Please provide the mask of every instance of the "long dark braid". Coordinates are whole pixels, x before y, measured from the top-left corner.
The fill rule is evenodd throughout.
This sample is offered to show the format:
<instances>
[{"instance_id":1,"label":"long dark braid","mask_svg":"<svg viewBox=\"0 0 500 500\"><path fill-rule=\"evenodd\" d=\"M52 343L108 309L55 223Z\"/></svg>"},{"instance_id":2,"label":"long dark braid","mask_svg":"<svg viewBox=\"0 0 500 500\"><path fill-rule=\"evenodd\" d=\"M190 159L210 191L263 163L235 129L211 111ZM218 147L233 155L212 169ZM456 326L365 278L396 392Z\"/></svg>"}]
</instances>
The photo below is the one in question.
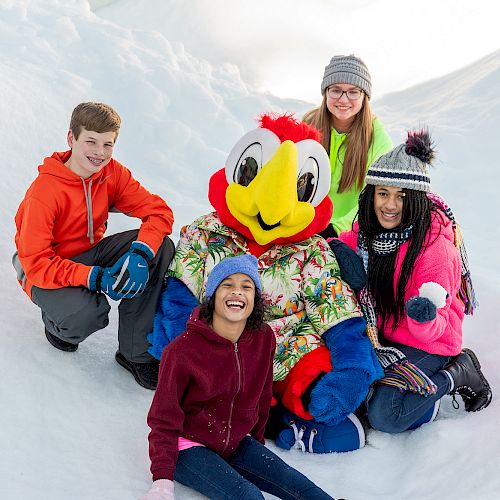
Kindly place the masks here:
<instances>
[{"instance_id":1,"label":"long dark braid","mask_svg":"<svg viewBox=\"0 0 500 500\"><path fill-rule=\"evenodd\" d=\"M375 255L372 246L372 240L379 234L386 231L379 223L374 210L375 185L367 185L360 194L358 219L359 229L363 232L367 239L369 257L368 268L368 288L375 300L377 311L382 318L381 333L387 330L389 320L393 320L392 331L396 328L404 316L404 299L405 291L415 264L423 247L429 243L431 222L433 215L437 213L434 206L427 196L425 192L411 189L402 189L405 194L403 201L402 218L400 226L391 230L391 232L401 232L413 224L411 236L408 242L408 249L403 262L400 275L397 280L396 295L394 291L394 276L396 260L399 252L397 251L385 256Z\"/></svg>"}]
</instances>

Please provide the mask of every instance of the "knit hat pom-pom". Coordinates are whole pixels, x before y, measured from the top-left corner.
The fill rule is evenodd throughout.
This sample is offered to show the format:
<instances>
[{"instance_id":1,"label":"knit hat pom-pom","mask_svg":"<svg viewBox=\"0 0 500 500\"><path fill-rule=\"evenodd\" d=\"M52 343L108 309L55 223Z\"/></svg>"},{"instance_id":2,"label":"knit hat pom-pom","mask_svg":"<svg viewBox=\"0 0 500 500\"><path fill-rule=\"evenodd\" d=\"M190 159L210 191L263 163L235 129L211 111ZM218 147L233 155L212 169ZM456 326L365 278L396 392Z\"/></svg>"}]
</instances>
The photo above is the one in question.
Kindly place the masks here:
<instances>
[{"instance_id":1,"label":"knit hat pom-pom","mask_svg":"<svg viewBox=\"0 0 500 500\"><path fill-rule=\"evenodd\" d=\"M434 145L429 133L425 128L419 131L409 131L406 143L405 151L408 155L416 157L425 163L430 164L435 157L435 152Z\"/></svg>"}]
</instances>

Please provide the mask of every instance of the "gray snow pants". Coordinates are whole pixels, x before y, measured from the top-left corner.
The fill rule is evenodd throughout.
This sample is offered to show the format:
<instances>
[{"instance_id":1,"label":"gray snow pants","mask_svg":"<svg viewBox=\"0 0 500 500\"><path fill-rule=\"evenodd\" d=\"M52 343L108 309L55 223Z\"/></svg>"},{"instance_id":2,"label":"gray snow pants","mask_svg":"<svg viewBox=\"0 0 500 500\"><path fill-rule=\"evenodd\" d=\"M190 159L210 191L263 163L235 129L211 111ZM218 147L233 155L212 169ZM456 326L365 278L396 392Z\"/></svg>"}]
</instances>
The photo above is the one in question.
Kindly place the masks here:
<instances>
[{"instance_id":1,"label":"gray snow pants","mask_svg":"<svg viewBox=\"0 0 500 500\"><path fill-rule=\"evenodd\" d=\"M50 333L68 342L76 344L80 343L93 333L106 327L109 323L108 314L111 309L105 294L95 293L83 287L70 287L59 289L44 289L32 286L32 301L41 308L43 322ZM148 333L152 331L154 317L164 278L174 252L174 243L166 237L154 258L150 270L150 278L143 293L132 299L122 299L118 307L119 315L119 323L118 332L119 350L129 361L141 363L149 362L154 359L147 351L149 344L147 340ZM129 249L131 243L137 238L138 230L131 230L106 237L91 249L71 259L76 262L88 265L110 266Z\"/></svg>"}]
</instances>

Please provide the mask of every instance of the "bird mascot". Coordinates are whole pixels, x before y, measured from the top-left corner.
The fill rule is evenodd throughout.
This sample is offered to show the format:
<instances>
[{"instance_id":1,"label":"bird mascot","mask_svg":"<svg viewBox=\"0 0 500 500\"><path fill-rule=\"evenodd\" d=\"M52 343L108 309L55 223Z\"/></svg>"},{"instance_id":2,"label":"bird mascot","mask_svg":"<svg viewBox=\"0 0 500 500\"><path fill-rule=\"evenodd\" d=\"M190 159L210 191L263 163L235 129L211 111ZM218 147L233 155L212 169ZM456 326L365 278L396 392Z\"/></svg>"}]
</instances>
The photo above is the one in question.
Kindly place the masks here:
<instances>
[{"instance_id":1,"label":"bird mascot","mask_svg":"<svg viewBox=\"0 0 500 500\"><path fill-rule=\"evenodd\" d=\"M289 115L264 114L259 120L259 127L245 134L233 147L224 167L212 176L209 183L209 200L215 211L200 217L182 230L159 303L153 331L149 336L151 354L160 359L163 348L183 331L191 311L203 300L207 277L216 264L226 257L247 253L257 256L264 300L268 307L268 322L275 334L277 345L274 361L274 396L278 404L272 409L268 435L281 447L319 453L354 450L364 445L364 429L354 412L366 398L370 385L384 375L365 331L366 325L353 290L342 280L337 259L328 242L318 234L329 224L333 208L328 195L331 175L328 155L321 144L319 131Z\"/></svg>"}]
</instances>

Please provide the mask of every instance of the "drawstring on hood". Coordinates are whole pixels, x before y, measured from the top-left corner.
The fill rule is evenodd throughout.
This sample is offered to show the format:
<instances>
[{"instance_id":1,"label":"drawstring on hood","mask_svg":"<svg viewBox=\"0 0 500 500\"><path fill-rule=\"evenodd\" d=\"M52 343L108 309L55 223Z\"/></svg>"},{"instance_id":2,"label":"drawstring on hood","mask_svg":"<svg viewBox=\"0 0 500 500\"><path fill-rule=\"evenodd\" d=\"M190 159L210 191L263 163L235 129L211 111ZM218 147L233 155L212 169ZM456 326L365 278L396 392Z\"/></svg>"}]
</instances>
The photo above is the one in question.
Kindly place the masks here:
<instances>
[{"instance_id":1,"label":"drawstring on hood","mask_svg":"<svg viewBox=\"0 0 500 500\"><path fill-rule=\"evenodd\" d=\"M85 181L82 177L81 179L83 186L86 205L87 211L87 236L89 239L91 244L94 244L94 232L92 210L92 195L91 191L92 183L91 179L87 188Z\"/></svg>"}]
</instances>

